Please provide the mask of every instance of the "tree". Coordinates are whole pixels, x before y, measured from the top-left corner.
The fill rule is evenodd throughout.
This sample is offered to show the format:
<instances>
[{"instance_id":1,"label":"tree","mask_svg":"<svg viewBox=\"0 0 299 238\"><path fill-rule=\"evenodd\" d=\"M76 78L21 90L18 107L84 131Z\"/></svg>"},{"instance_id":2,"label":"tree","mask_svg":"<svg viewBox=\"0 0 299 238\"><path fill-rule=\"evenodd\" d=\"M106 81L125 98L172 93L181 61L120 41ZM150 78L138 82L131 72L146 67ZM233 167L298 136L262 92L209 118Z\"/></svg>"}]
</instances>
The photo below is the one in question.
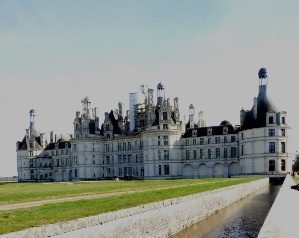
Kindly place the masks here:
<instances>
[{"instance_id":1,"label":"tree","mask_svg":"<svg viewBox=\"0 0 299 238\"><path fill-rule=\"evenodd\" d=\"M293 172L299 172L299 154L298 156L297 154L296 159L292 167Z\"/></svg>"}]
</instances>

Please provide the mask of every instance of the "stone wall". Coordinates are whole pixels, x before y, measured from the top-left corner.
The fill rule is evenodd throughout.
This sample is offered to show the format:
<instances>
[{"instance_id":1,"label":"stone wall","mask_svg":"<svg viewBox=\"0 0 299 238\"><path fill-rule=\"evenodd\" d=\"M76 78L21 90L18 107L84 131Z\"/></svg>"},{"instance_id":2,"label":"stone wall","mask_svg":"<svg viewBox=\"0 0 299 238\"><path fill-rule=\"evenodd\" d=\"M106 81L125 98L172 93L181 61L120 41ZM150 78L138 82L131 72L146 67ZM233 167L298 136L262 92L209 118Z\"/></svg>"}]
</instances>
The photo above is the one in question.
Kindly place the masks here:
<instances>
[{"instance_id":1,"label":"stone wall","mask_svg":"<svg viewBox=\"0 0 299 238\"><path fill-rule=\"evenodd\" d=\"M237 201L244 197L253 193L268 185L268 178L260 180L206 192L174 199L170 199L141 206L125 209L118 211L80 219L24 230L20 232L12 233L0 237L14 238L33 237L101 237L167 237L187 227L212 214Z\"/></svg>"}]
</instances>

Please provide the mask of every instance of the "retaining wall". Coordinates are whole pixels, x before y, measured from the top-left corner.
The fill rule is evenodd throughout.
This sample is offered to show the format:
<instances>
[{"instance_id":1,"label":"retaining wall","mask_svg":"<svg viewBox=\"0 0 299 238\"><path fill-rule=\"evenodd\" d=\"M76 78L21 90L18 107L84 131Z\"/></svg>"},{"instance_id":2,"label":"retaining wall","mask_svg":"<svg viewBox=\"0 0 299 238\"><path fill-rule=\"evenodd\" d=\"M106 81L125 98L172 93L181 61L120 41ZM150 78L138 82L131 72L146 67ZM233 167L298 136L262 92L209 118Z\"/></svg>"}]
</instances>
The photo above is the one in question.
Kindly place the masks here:
<instances>
[{"instance_id":1,"label":"retaining wall","mask_svg":"<svg viewBox=\"0 0 299 238\"><path fill-rule=\"evenodd\" d=\"M49 237L73 237L129 237L167 237L199 221L233 203L269 185L268 178L260 180L197 194L174 199L170 199L140 206L121 210L90 217L54 224L52 224L8 234L0 237L14 238Z\"/></svg>"}]
</instances>

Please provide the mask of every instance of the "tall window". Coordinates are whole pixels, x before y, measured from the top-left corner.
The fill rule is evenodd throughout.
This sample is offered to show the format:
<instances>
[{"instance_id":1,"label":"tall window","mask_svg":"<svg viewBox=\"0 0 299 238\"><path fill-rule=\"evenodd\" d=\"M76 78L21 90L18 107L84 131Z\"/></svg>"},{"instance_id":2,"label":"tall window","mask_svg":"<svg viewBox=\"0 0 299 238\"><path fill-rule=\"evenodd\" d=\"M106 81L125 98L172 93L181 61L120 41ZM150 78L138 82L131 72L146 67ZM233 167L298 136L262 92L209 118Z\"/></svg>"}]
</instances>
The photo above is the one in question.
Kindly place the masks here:
<instances>
[{"instance_id":1,"label":"tall window","mask_svg":"<svg viewBox=\"0 0 299 238\"><path fill-rule=\"evenodd\" d=\"M220 148L216 148L216 158L220 158Z\"/></svg>"},{"instance_id":2,"label":"tall window","mask_svg":"<svg viewBox=\"0 0 299 238\"><path fill-rule=\"evenodd\" d=\"M163 141L164 145L166 145L167 147L168 143L168 136L163 136Z\"/></svg>"},{"instance_id":3,"label":"tall window","mask_svg":"<svg viewBox=\"0 0 299 238\"><path fill-rule=\"evenodd\" d=\"M224 136L224 143L227 143L227 136Z\"/></svg>"},{"instance_id":4,"label":"tall window","mask_svg":"<svg viewBox=\"0 0 299 238\"><path fill-rule=\"evenodd\" d=\"M286 124L285 121L285 117L282 117L282 124Z\"/></svg>"},{"instance_id":5,"label":"tall window","mask_svg":"<svg viewBox=\"0 0 299 238\"><path fill-rule=\"evenodd\" d=\"M281 136L285 136L286 135L285 130L286 129L281 129Z\"/></svg>"},{"instance_id":6,"label":"tall window","mask_svg":"<svg viewBox=\"0 0 299 238\"><path fill-rule=\"evenodd\" d=\"M269 129L268 132L269 137L275 136L275 129Z\"/></svg>"},{"instance_id":7,"label":"tall window","mask_svg":"<svg viewBox=\"0 0 299 238\"><path fill-rule=\"evenodd\" d=\"M196 139L193 139L193 145L196 145Z\"/></svg>"},{"instance_id":8,"label":"tall window","mask_svg":"<svg viewBox=\"0 0 299 238\"><path fill-rule=\"evenodd\" d=\"M164 150L164 160L169 160L169 150Z\"/></svg>"},{"instance_id":9,"label":"tall window","mask_svg":"<svg viewBox=\"0 0 299 238\"><path fill-rule=\"evenodd\" d=\"M170 174L169 169L169 165L164 165L164 173L165 175L169 175Z\"/></svg>"},{"instance_id":10,"label":"tall window","mask_svg":"<svg viewBox=\"0 0 299 238\"><path fill-rule=\"evenodd\" d=\"M212 150L210 149L208 149L208 159L212 159Z\"/></svg>"},{"instance_id":11,"label":"tall window","mask_svg":"<svg viewBox=\"0 0 299 238\"><path fill-rule=\"evenodd\" d=\"M273 116L269 116L269 124L273 124Z\"/></svg>"},{"instance_id":12,"label":"tall window","mask_svg":"<svg viewBox=\"0 0 299 238\"><path fill-rule=\"evenodd\" d=\"M223 155L224 158L227 158L227 148L224 148Z\"/></svg>"},{"instance_id":13,"label":"tall window","mask_svg":"<svg viewBox=\"0 0 299 238\"><path fill-rule=\"evenodd\" d=\"M236 147L231 147L231 158L236 158L237 155L236 150L237 152Z\"/></svg>"},{"instance_id":14,"label":"tall window","mask_svg":"<svg viewBox=\"0 0 299 238\"><path fill-rule=\"evenodd\" d=\"M118 164L121 164L122 162L122 155L118 155Z\"/></svg>"},{"instance_id":15,"label":"tall window","mask_svg":"<svg viewBox=\"0 0 299 238\"><path fill-rule=\"evenodd\" d=\"M212 143L211 142L211 138L208 138L208 144Z\"/></svg>"},{"instance_id":16,"label":"tall window","mask_svg":"<svg viewBox=\"0 0 299 238\"><path fill-rule=\"evenodd\" d=\"M204 159L205 157L205 153L204 149L200 149L200 159Z\"/></svg>"},{"instance_id":17,"label":"tall window","mask_svg":"<svg viewBox=\"0 0 299 238\"><path fill-rule=\"evenodd\" d=\"M163 166L159 165L159 175L163 174L162 173L162 167Z\"/></svg>"},{"instance_id":18,"label":"tall window","mask_svg":"<svg viewBox=\"0 0 299 238\"><path fill-rule=\"evenodd\" d=\"M158 136L158 143L157 141L158 145L159 147L161 143L160 140L160 136Z\"/></svg>"},{"instance_id":19,"label":"tall window","mask_svg":"<svg viewBox=\"0 0 299 238\"><path fill-rule=\"evenodd\" d=\"M163 112L163 120L168 120L167 112Z\"/></svg>"},{"instance_id":20,"label":"tall window","mask_svg":"<svg viewBox=\"0 0 299 238\"><path fill-rule=\"evenodd\" d=\"M286 143L285 142L281 142L281 153L286 153Z\"/></svg>"},{"instance_id":21,"label":"tall window","mask_svg":"<svg viewBox=\"0 0 299 238\"><path fill-rule=\"evenodd\" d=\"M121 149L121 143L118 143L118 151L121 151L122 147Z\"/></svg>"},{"instance_id":22,"label":"tall window","mask_svg":"<svg viewBox=\"0 0 299 238\"><path fill-rule=\"evenodd\" d=\"M131 150L131 142L128 142L128 150Z\"/></svg>"},{"instance_id":23,"label":"tall window","mask_svg":"<svg viewBox=\"0 0 299 238\"><path fill-rule=\"evenodd\" d=\"M285 171L285 160L283 158L281 161L281 171Z\"/></svg>"},{"instance_id":24,"label":"tall window","mask_svg":"<svg viewBox=\"0 0 299 238\"><path fill-rule=\"evenodd\" d=\"M190 158L190 150L186 150L186 160L189 160Z\"/></svg>"},{"instance_id":25,"label":"tall window","mask_svg":"<svg viewBox=\"0 0 299 238\"><path fill-rule=\"evenodd\" d=\"M200 138L200 145L203 145L204 143L204 138Z\"/></svg>"},{"instance_id":26,"label":"tall window","mask_svg":"<svg viewBox=\"0 0 299 238\"><path fill-rule=\"evenodd\" d=\"M275 171L275 160L269 160L269 169L270 173L271 171Z\"/></svg>"},{"instance_id":27,"label":"tall window","mask_svg":"<svg viewBox=\"0 0 299 238\"><path fill-rule=\"evenodd\" d=\"M241 155L245 154L244 153L244 145L241 145Z\"/></svg>"},{"instance_id":28,"label":"tall window","mask_svg":"<svg viewBox=\"0 0 299 238\"><path fill-rule=\"evenodd\" d=\"M275 142L269 142L269 153L275 153Z\"/></svg>"},{"instance_id":29,"label":"tall window","mask_svg":"<svg viewBox=\"0 0 299 238\"><path fill-rule=\"evenodd\" d=\"M161 150L158 150L158 159L161 160Z\"/></svg>"},{"instance_id":30,"label":"tall window","mask_svg":"<svg viewBox=\"0 0 299 238\"><path fill-rule=\"evenodd\" d=\"M235 142L235 136L231 136L231 142Z\"/></svg>"},{"instance_id":31,"label":"tall window","mask_svg":"<svg viewBox=\"0 0 299 238\"><path fill-rule=\"evenodd\" d=\"M196 150L193 150L193 159L196 160L197 154Z\"/></svg>"},{"instance_id":32,"label":"tall window","mask_svg":"<svg viewBox=\"0 0 299 238\"><path fill-rule=\"evenodd\" d=\"M107 144L105 145L106 151L107 152L109 152L110 149L109 144Z\"/></svg>"},{"instance_id":33,"label":"tall window","mask_svg":"<svg viewBox=\"0 0 299 238\"><path fill-rule=\"evenodd\" d=\"M220 137L215 137L215 143L218 144L220 143Z\"/></svg>"},{"instance_id":34,"label":"tall window","mask_svg":"<svg viewBox=\"0 0 299 238\"><path fill-rule=\"evenodd\" d=\"M127 143L123 142L123 151L126 151L126 144Z\"/></svg>"}]
</instances>

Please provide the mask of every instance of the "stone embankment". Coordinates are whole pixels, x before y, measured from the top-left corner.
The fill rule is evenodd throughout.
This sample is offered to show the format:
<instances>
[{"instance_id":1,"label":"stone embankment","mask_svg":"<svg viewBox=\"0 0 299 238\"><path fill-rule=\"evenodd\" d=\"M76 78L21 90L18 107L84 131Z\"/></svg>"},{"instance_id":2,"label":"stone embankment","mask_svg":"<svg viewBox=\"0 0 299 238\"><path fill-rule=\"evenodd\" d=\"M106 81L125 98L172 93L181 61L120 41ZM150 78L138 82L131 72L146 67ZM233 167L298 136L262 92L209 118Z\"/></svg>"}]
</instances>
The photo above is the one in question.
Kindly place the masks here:
<instances>
[{"instance_id":1,"label":"stone embankment","mask_svg":"<svg viewBox=\"0 0 299 238\"><path fill-rule=\"evenodd\" d=\"M292 189L291 190L291 186L296 184L292 177L288 174L283 184L262 227L260 232L258 238L299 238L298 225L298 218L299 210L298 206L299 198L299 191Z\"/></svg>"},{"instance_id":2,"label":"stone embankment","mask_svg":"<svg viewBox=\"0 0 299 238\"><path fill-rule=\"evenodd\" d=\"M244 184L237 185L215 190L178 198L161 201L140 206L94 216L75 220L42 226L4 235L0 237L14 238L45 237L100 237L167 237L197 222L235 202L249 195L254 193L269 184L268 178L266 178Z\"/></svg>"}]
</instances>

